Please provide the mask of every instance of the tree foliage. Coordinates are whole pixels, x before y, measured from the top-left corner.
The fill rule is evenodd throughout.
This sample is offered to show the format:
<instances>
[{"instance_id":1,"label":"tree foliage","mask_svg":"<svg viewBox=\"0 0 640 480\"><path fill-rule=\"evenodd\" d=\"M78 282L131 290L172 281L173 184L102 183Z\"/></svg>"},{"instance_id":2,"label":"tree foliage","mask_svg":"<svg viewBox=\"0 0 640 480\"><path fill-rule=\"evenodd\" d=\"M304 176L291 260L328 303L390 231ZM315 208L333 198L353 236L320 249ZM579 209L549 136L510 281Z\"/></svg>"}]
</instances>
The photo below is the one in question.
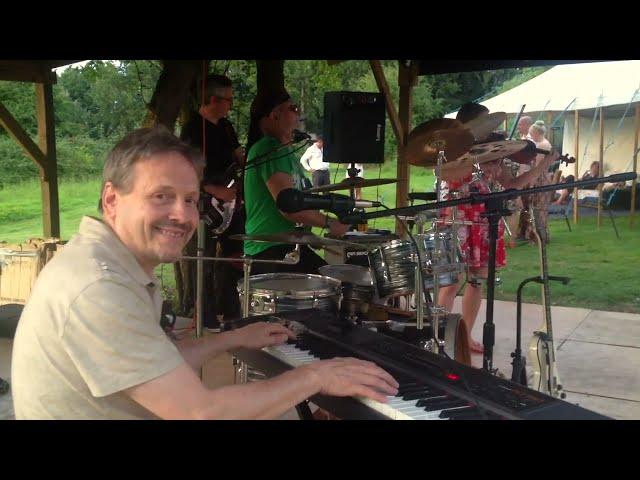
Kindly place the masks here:
<instances>
[{"instance_id":1,"label":"tree foliage","mask_svg":"<svg viewBox=\"0 0 640 480\"><path fill-rule=\"evenodd\" d=\"M120 137L141 125L147 113L147 107L162 69L159 61L91 61L80 67L71 67L61 73L54 87L54 103L60 177L95 175L101 171L105 154ZM322 132L324 93L337 90L378 92L368 61L362 60L344 61L331 66L325 60L289 60L284 62L285 87L302 110L303 129L316 133ZM463 103L499 93L542 73L546 68L531 68L421 76L413 92L413 126L456 109ZM240 141L245 143L249 122L249 107L256 93L256 64L254 60L211 60L209 71L228 75L233 82L235 98L230 118L236 127ZM33 84L17 82L0 82L0 100L34 139L37 132L34 88ZM0 130L0 183L11 182L37 174L37 169L4 130ZM383 61L382 65L397 109L398 103L398 61ZM385 157L394 162L396 154L396 139L387 120ZM197 86L195 84L192 108L197 108Z\"/></svg>"}]
</instances>

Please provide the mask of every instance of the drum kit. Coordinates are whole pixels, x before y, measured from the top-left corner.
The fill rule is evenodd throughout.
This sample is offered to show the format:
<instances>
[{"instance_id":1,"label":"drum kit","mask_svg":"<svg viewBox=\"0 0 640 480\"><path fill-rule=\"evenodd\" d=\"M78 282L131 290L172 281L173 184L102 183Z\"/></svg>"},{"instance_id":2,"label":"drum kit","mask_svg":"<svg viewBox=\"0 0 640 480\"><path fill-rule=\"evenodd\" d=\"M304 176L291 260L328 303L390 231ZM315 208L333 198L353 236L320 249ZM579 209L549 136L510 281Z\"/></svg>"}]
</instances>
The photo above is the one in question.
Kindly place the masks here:
<instances>
[{"instance_id":1,"label":"drum kit","mask_svg":"<svg viewBox=\"0 0 640 480\"><path fill-rule=\"evenodd\" d=\"M316 308L331 311L345 320L381 330L415 337L423 348L436 352L443 352L469 364L467 347L461 348L467 341L466 327L460 316L448 312L437 304L439 288L457 284L464 272L471 281L464 255L458 244L457 227L471 223L456 220L456 206L449 220L433 219L434 215L414 216L419 231L408 240L397 238L372 243L370 235L365 246L368 266L347 263L326 265L320 269L320 274L278 273L251 276L238 282L238 289L242 303L248 305L250 316L295 309ZM526 141L496 140L492 133L505 119L505 113L493 113L466 123L450 119L437 119L421 124L410 133L404 154L409 164L436 169L436 193L430 193L428 199L440 199L440 180L460 179L480 170L481 164L504 158L522 150L528 145ZM353 241L356 237L347 235L340 239L317 236L309 232L298 231L281 234L261 235L234 235L233 239L303 245L319 248L363 248L363 242ZM349 177L339 183L305 190L310 193L330 192L395 183L397 179L378 179L368 180L358 177ZM404 310L393 308L399 298L404 298ZM429 220L432 227L423 230Z\"/></svg>"}]
</instances>

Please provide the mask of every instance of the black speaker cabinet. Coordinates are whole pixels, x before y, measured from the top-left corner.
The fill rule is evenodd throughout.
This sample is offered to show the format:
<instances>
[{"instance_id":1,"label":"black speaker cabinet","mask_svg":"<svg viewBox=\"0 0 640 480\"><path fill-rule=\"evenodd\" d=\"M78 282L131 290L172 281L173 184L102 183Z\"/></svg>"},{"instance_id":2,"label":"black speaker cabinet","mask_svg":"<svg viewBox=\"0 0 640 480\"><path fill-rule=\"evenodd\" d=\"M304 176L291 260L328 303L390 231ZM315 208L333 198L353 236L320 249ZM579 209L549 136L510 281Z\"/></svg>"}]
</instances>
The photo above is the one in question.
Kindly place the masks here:
<instances>
[{"instance_id":1,"label":"black speaker cabinet","mask_svg":"<svg viewBox=\"0 0 640 480\"><path fill-rule=\"evenodd\" d=\"M323 150L323 158L325 162L334 163L348 163L379 164L384 162L385 116L385 106L383 94L379 93L338 91L340 92L326 92L324 97Z\"/></svg>"}]
</instances>

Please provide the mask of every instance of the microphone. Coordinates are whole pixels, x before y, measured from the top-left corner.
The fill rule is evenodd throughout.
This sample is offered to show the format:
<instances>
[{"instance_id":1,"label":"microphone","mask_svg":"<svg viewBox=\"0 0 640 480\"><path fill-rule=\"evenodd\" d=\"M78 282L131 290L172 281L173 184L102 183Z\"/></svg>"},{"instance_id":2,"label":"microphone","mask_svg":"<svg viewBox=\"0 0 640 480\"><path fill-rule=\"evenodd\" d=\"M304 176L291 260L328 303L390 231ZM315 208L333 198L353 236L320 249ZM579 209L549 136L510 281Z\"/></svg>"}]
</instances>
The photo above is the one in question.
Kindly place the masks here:
<instances>
[{"instance_id":1,"label":"microphone","mask_svg":"<svg viewBox=\"0 0 640 480\"><path fill-rule=\"evenodd\" d=\"M345 195L334 194L320 195L305 193L297 189L291 188L284 189L278 194L276 202L277 206L282 212L289 213L294 213L305 210L327 210L339 214L355 208L368 208L381 206L381 202L372 201L355 200Z\"/></svg>"},{"instance_id":2,"label":"microphone","mask_svg":"<svg viewBox=\"0 0 640 480\"><path fill-rule=\"evenodd\" d=\"M307 133L294 128L293 133L293 143L297 143L305 140L307 141L311 140L311 136Z\"/></svg>"}]
</instances>

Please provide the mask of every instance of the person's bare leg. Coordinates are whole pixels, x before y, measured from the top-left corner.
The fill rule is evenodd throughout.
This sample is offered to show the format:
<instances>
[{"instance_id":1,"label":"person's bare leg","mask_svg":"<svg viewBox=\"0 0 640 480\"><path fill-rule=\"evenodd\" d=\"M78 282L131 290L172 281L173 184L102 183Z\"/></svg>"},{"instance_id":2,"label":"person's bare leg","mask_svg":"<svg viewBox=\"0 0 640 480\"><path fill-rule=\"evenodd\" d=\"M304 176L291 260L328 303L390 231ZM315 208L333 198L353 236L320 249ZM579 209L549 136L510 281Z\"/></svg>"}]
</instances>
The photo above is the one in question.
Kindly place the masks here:
<instances>
[{"instance_id":1,"label":"person's bare leg","mask_svg":"<svg viewBox=\"0 0 640 480\"><path fill-rule=\"evenodd\" d=\"M462 299L462 316L467 328L469 339L469 345L472 352L481 353L483 352L483 347L481 343L474 340L471 335L481 303L482 297L482 285L475 286L468 282ZM486 278L488 273L486 268L470 269L471 276L478 278Z\"/></svg>"},{"instance_id":2,"label":"person's bare leg","mask_svg":"<svg viewBox=\"0 0 640 480\"><path fill-rule=\"evenodd\" d=\"M446 311L450 313L452 311L455 298L461 282L460 277L456 284L440 287L438 295L438 305L444 307Z\"/></svg>"}]
</instances>

